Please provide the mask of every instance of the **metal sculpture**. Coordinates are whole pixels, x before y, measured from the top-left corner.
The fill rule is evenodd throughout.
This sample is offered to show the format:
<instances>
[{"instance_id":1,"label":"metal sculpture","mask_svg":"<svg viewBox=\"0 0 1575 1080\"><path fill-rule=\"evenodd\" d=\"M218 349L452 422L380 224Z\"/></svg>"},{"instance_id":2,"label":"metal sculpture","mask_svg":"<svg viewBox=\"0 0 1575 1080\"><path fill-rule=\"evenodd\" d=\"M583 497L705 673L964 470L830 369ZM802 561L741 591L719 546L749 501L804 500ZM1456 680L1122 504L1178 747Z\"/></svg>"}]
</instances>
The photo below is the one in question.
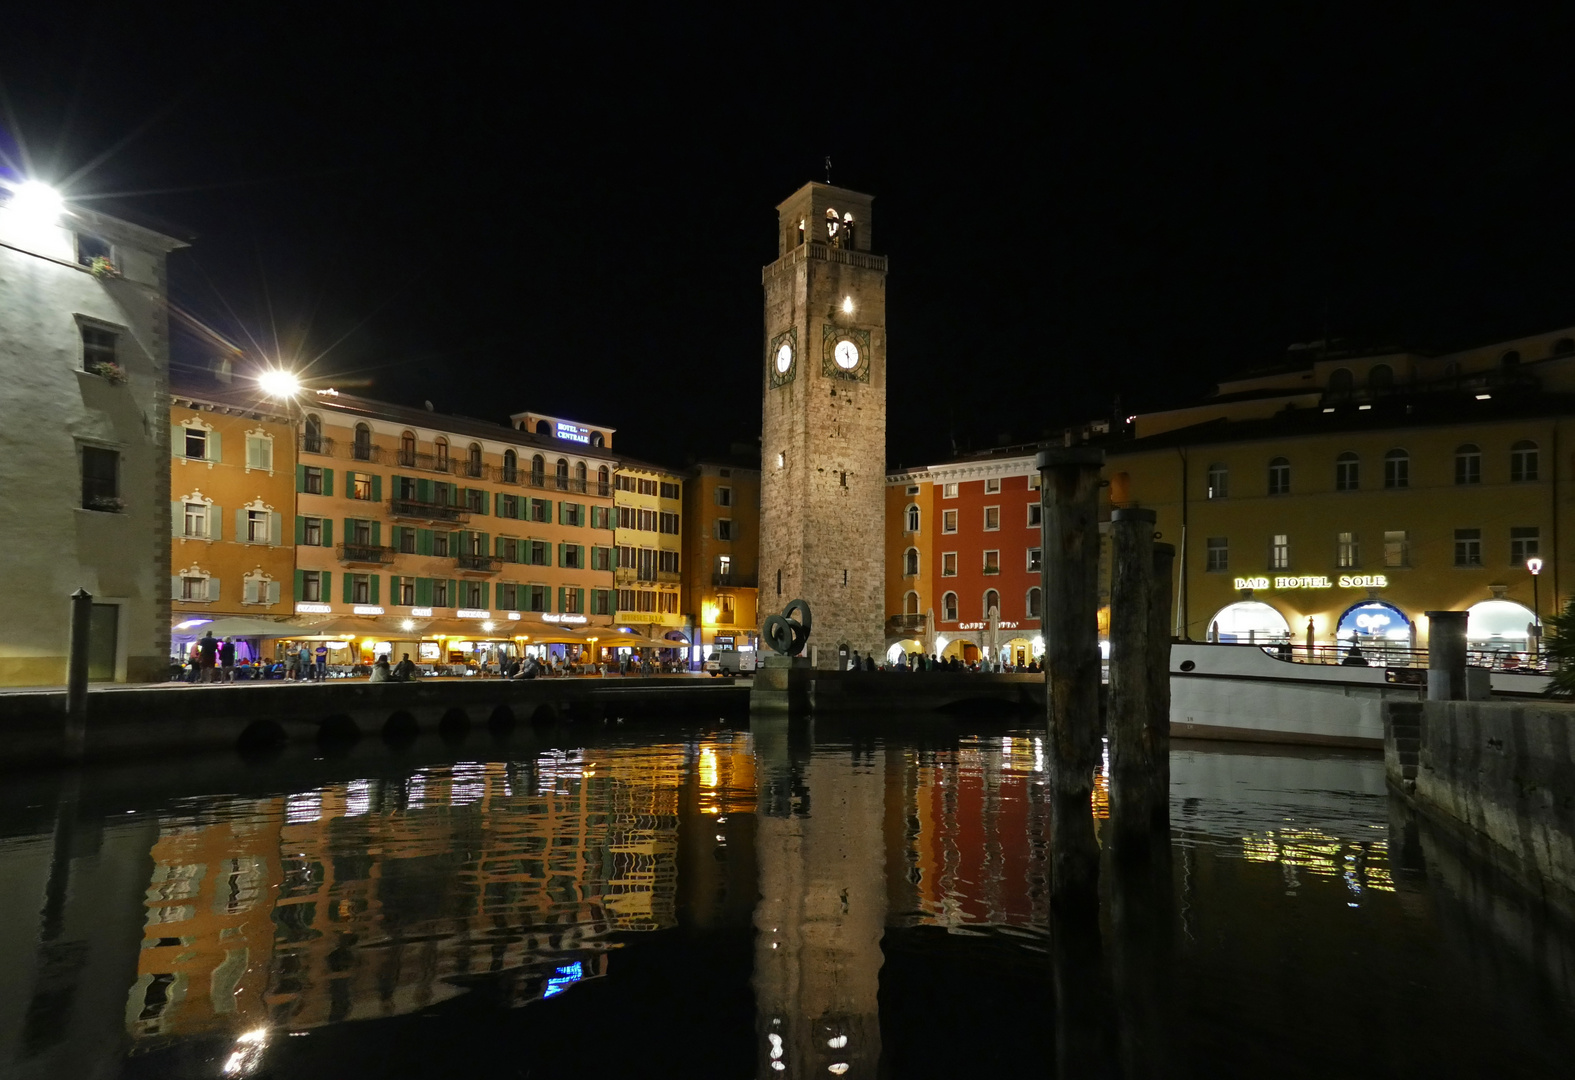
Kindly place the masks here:
<instances>
[{"instance_id":1,"label":"metal sculpture","mask_svg":"<svg viewBox=\"0 0 1575 1080\"><path fill-rule=\"evenodd\" d=\"M784 608L781 615L767 616L762 628L762 636L768 646L779 655L795 656L801 653L812 628L812 615L808 603L802 599L795 599ZM797 619L793 617L796 611L800 615Z\"/></svg>"}]
</instances>

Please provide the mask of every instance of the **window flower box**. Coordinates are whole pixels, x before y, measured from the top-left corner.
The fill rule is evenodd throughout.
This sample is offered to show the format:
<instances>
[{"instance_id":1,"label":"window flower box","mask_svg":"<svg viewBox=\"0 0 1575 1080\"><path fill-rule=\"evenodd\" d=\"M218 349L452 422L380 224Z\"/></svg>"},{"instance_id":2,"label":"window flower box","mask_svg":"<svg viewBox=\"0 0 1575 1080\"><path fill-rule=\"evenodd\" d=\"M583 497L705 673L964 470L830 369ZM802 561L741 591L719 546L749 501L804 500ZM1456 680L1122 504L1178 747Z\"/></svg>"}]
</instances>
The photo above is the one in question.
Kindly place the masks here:
<instances>
[{"instance_id":1,"label":"window flower box","mask_svg":"<svg viewBox=\"0 0 1575 1080\"><path fill-rule=\"evenodd\" d=\"M88 271L97 279L102 280L118 278L122 276L120 271L107 256L100 255L92 258L88 264Z\"/></svg>"},{"instance_id":2,"label":"window flower box","mask_svg":"<svg viewBox=\"0 0 1575 1080\"><path fill-rule=\"evenodd\" d=\"M124 500L119 497L109 496L96 496L85 501L84 508L95 511L117 513L122 512L125 506Z\"/></svg>"},{"instance_id":3,"label":"window flower box","mask_svg":"<svg viewBox=\"0 0 1575 1080\"><path fill-rule=\"evenodd\" d=\"M86 369L89 373L102 378L116 385L124 383L127 378L125 370L118 364L111 361L95 361L87 364Z\"/></svg>"}]
</instances>

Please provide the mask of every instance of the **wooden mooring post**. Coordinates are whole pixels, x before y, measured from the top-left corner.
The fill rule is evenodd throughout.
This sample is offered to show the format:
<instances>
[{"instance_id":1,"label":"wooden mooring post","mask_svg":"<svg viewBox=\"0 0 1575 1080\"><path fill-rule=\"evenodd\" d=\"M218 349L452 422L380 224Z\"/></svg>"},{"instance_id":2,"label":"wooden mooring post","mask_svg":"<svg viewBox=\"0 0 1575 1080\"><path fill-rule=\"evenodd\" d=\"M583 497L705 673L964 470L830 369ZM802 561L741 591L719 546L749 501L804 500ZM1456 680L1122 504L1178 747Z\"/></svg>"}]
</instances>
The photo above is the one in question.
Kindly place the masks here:
<instances>
[{"instance_id":1,"label":"wooden mooring post","mask_svg":"<svg viewBox=\"0 0 1575 1080\"><path fill-rule=\"evenodd\" d=\"M1104 451L1088 447L1064 447L1041 451L1036 462L1041 475L1043 568L1042 585L1047 672L1048 782L1052 814L1052 896L1086 894L1098 889L1099 852L1092 817L1093 776L1099 760L1099 702L1101 671L1097 624L1099 601L1098 574L1100 548L1097 502Z\"/></svg>"},{"instance_id":2,"label":"wooden mooring post","mask_svg":"<svg viewBox=\"0 0 1575 1080\"><path fill-rule=\"evenodd\" d=\"M1156 686L1150 678L1153 588L1155 511L1141 508L1124 508L1113 511L1110 522L1111 577L1109 633L1110 649L1107 729L1109 734L1111 823L1117 834L1146 832L1152 795L1151 774L1155 766L1149 735L1152 718L1150 696Z\"/></svg>"}]
</instances>

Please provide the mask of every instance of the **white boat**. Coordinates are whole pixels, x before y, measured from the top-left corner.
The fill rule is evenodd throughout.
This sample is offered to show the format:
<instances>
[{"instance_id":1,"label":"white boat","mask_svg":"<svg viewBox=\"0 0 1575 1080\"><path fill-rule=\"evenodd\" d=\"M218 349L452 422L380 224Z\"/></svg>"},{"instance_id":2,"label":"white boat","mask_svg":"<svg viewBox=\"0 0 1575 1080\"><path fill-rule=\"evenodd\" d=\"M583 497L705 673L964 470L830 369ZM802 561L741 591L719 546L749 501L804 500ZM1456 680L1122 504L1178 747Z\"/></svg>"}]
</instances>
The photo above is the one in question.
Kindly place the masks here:
<instances>
[{"instance_id":1,"label":"white boat","mask_svg":"<svg viewBox=\"0 0 1575 1080\"><path fill-rule=\"evenodd\" d=\"M1301 647L1176 642L1171 649L1171 733L1173 738L1196 738L1382 749L1383 737L1380 705L1387 700L1419 700L1426 688L1425 656L1405 650L1378 657L1368 666L1348 665L1333 649L1309 654ZM1550 681L1545 674L1473 667L1467 673L1484 696L1531 697L1542 693Z\"/></svg>"}]
</instances>

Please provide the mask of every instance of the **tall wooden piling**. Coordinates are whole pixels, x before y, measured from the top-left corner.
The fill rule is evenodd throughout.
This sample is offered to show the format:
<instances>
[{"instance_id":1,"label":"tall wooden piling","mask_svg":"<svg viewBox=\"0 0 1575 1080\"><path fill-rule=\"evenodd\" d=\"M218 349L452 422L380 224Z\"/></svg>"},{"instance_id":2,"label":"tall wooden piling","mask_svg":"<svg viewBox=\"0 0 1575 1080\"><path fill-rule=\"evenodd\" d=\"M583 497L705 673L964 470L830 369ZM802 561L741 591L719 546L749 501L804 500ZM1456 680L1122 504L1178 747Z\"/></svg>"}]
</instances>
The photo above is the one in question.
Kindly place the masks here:
<instances>
[{"instance_id":1,"label":"tall wooden piling","mask_svg":"<svg viewBox=\"0 0 1575 1080\"><path fill-rule=\"evenodd\" d=\"M1148 698L1149 717L1146 732L1147 751L1153 764L1149 774L1152 797L1150 811L1150 829L1168 838L1169 826L1168 814L1170 781L1170 714L1171 704L1170 657L1172 644L1173 572L1176 550L1173 544L1155 542L1153 546L1148 640L1149 658L1147 668L1150 683Z\"/></svg>"},{"instance_id":2,"label":"tall wooden piling","mask_svg":"<svg viewBox=\"0 0 1575 1080\"><path fill-rule=\"evenodd\" d=\"M1047 671L1048 783L1052 814L1052 895L1097 891L1099 853L1092 818L1093 775L1099 758L1099 699L1101 675L1097 620L1099 603L1098 572L1100 550L1097 499L1104 453L1095 447L1066 447L1043 451L1035 462L1041 473L1044 623Z\"/></svg>"},{"instance_id":3,"label":"tall wooden piling","mask_svg":"<svg viewBox=\"0 0 1575 1080\"><path fill-rule=\"evenodd\" d=\"M1153 534L1157 515L1151 509L1125 508L1113 511L1110 523L1111 574L1109 635L1110 653L1107 723L1110 751L1111 820L1117 831L1145 830L1150 787L1148 773L1153 767L1147 735L1151 720L1149 698L1154 685L1149 677L1153 562Z\"/></svg>"}]
</instances>

